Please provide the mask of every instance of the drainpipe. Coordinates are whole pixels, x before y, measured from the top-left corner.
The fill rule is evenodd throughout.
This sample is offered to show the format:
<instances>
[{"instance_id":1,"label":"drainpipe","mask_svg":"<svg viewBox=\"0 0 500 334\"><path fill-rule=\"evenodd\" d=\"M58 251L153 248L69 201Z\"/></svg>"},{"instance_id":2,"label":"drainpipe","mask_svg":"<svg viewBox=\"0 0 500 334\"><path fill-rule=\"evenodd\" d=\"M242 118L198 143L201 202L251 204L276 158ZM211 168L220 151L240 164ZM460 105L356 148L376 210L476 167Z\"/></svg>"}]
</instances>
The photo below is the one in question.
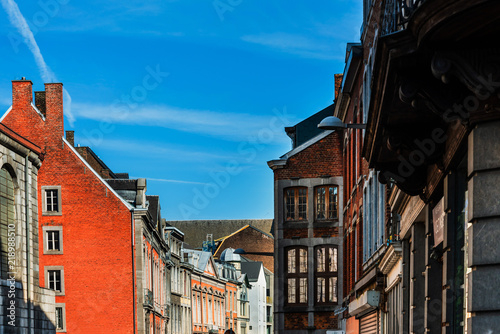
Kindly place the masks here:
<instances>
[{"instance_id":1,"label":"drainpipe","mask_svg":"<svg viewBox=\"0 0 500 334\"><path fill-rule=\"evenodd\" d=\"M29 175L28 168L29 161L28 157L31 151L28 151L25 158L25 202L26 224L26 257L27 279L27 295L28 317L28 333L31 333L31 304L30 297L31 293L30 280L30 221L31 217L29 207L29 195L31 191L29 187L28 180Z\"/></svg>"}]
</instances>

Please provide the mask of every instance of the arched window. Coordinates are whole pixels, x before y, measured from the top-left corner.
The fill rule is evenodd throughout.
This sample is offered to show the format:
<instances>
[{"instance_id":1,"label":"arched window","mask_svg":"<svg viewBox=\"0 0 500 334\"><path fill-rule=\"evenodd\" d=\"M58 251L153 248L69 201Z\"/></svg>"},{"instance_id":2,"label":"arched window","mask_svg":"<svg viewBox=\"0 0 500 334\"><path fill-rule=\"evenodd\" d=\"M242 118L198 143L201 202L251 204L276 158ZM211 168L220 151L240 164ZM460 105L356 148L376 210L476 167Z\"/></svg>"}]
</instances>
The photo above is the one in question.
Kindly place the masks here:
<instances>
[{"instance_id":1,"label":"arched window","mask_svg":"<svg viewBox=\"0 0 500 334\"><path fill-rule=\"evenodd\" d=\"M8 267L9 257L8 258L9 248L9 239L11 244L15 243L16 226L15 221L14 190L14 185L12 177L5 167L0 169L0 236L0 245L1 249L0 260L0 277L3 279L9 278L7 274L10 271ZM10 248L15 249L15 246Z\"/></svg>"},{"instance_id":2,"label":"arched window","mask_svg":"<svg viewBox=\"0 0 500 334\"><path fill-rule=\"evenodd\" d=\"M338 219L338 187L335 185L326 185L322 186L315 187L315 220L333 220Z\"/></svg>"},{"instance_id":3,"label":"arched window","mask_svg":"<svg viewBox=\"0 0 500 334\"><path fill-rule=\"evenodd\" d=\"M284 215L286 221L292 221L307 220L307 187L293 187L291 188L286 188L284 191L284 208L285 210Z\"/></svg>"},{"instance_id":4,"label":"arched window","mask_svg":"<svg viewBox=\"0 0 500 334\"><path fill-rule=\"evenodd\" d=\"M338 282L337 283L338 275L338 265L337 246L329 245L323 245L315 247L315 304L336 304L338 300L337 290Z\"/></svg>"},{"instance_id":5,"label":"arched window","mask_svg":"<svg viewBox=\"0 0 500 334\"><path fill-rule=\"evenodd\" d=\"M308 283L307 285L308 267L307 256L308 254L307 247L291 247L285 249L286 263L286 283L285 281L286 288L287 304L294 305L307 304L308 295L307 291Z\"/></svg>"}]
</instances>

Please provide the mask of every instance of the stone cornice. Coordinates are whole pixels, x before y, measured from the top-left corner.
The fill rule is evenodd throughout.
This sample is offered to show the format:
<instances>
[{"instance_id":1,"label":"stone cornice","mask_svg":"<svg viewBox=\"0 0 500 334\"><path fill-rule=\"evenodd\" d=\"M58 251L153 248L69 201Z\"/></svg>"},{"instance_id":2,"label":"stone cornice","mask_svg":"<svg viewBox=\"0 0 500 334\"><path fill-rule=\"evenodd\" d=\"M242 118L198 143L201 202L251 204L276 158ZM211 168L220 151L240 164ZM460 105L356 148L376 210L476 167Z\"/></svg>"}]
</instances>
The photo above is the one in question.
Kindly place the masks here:
<instances>
[{"instance_id":1,"label":"stone cornice","mask_svg":"<svg viewBox=\"0 0 500 334\"><path fill-rule=\"evenodd\" d=\"M380 271L384 274L387 275L397 262L400 258L402 253L402 247L400 242L396 242L398 243L392 243L388 248L385 254L381 260L379 266Z\"/></svg>"}]
</instances>

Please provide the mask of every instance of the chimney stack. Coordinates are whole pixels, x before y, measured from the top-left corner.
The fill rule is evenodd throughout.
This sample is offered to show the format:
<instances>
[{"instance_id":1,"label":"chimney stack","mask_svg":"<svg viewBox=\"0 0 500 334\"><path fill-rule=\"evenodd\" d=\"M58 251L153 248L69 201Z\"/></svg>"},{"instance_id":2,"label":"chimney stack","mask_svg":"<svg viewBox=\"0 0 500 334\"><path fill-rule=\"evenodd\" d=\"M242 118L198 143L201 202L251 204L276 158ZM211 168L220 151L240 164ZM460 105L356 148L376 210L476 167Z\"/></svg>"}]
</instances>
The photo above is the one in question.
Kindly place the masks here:
<instances>
[{"instance_id":1,"label":"chimney stack","mask_svg":"<svg viewBox=\"0 0 500 334\"><path fill-rule=\"evenodd\" d=\"M72 131L68 130L67 132L66 130L66 139L71 145L72 147L76 146L74 144L74 131Z\"/></svg>"},{"instance_id":2,"label":"chimney stack","mask_svg":"<svg viewBox=\"0 0 500 334\"><path fill-rule=\"evenodd\" d=\"M12 105L13 109L18 109L16 108L22 109L27 108L32 102L32 86L33 84L31 80L27 80L23 76L21 80L12 80Z\"/></svg>"},{"instance_id":3,"label":"chimney stack","mask_svg":"<svg viewBox=\"0 0 500 334\"><path fill-rule=\"evenodd\" d=\"M45 91L36 91L35 94L35 105L38 110L45 116L46 116L46 104Z\"/></svg>"},{"instance_id":4,"label":"chimney stack","mask_svg":"<svg viewBox=\"0 0 500 334\"><path fill-rule=\"evenodd\" d=\"M341 91L342 86L343 74L335 74L334 77L334 84L335 88L334 95L334 100L336 101L338 96Z\"/></svg>"},{"instance_id":5,"label":"chimney stack","mask_svg":"<svg viewBox=\"0 0 500 334\"><path fill-rule=\"evenodd\" d=\"M45 83L46 117L46 130L55 138L59 138L59 141L64 135L63 107L63 87L62 83Z\"/></svg>"}]
</instances>

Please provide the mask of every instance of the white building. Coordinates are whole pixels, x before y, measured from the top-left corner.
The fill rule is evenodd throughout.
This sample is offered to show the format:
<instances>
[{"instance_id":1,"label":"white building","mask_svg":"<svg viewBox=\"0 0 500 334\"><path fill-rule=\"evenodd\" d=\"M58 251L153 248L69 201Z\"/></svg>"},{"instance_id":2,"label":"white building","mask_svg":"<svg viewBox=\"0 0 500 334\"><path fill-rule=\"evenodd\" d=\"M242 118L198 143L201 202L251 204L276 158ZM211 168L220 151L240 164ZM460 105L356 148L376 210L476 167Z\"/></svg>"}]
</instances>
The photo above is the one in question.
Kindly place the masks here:
<instances>
[{"instance_id":1,"label":"white building","mask_svg":"<svg viewBox=\"0 0 500 334\"><path fill-rule=\"evenodd\" d=\"M266 279L262 262L241 262L241 270L242 274L246 274L251 285L251 289L248 290L248 296L250 307L250 316L249 327L247 333L250 334L265 334L267 330L266 327L267 316L266 311Z\"/></svg>"}]
</instances>

